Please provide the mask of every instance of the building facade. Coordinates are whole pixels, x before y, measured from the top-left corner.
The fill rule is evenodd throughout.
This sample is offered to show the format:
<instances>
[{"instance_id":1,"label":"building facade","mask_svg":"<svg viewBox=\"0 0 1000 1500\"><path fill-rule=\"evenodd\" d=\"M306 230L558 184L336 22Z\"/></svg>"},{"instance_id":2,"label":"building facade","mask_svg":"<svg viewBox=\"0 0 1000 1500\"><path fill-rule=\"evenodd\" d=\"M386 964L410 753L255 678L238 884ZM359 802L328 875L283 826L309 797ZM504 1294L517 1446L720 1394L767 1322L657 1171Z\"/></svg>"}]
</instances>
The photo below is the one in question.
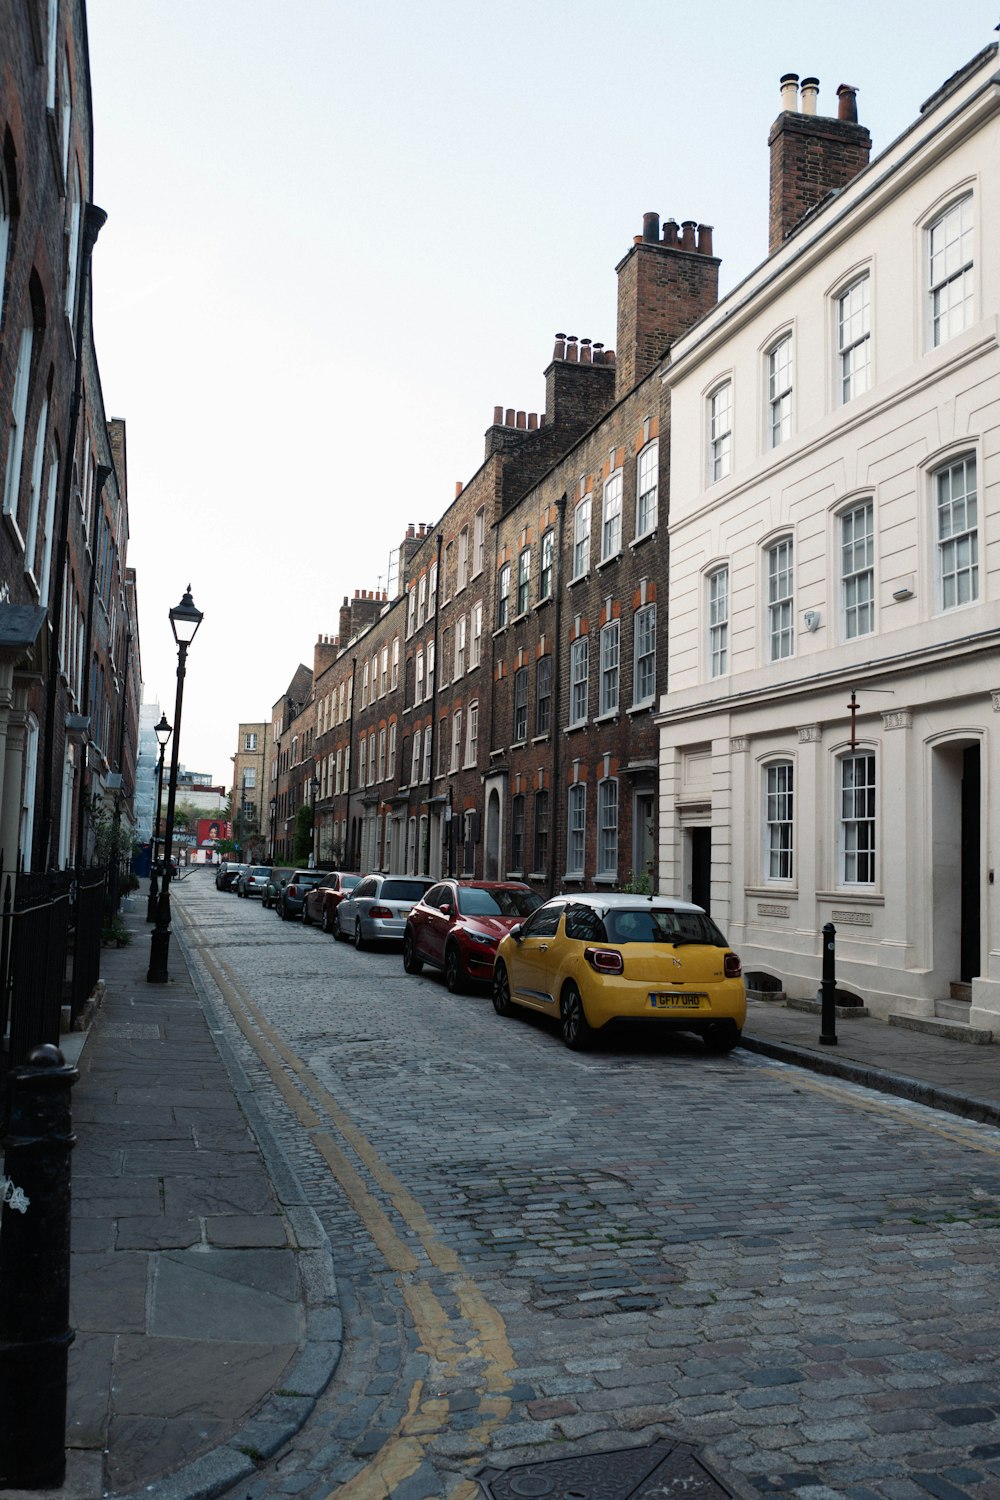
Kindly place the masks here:
<instances>
[{"instance_id":1,"label":"building facade","mask_svg":"<svg viewBox=\"0 0 1000 1500\"><path fill-rule=\"evenodd\" d=\"M936 1002L965 998L969 1020L1000 1029L1000 902L992 871L1000 835L995 791L1000 785L1000 576L997 567L1000 520L1000 89L994 45L949 80L898 139L869 164L867 132L856 123L853 90L840 89L837 119L817 114L817 80L782 79L782 110L771 131L771 255L672 349L662 370L677 433L670 462L669 691L659 710L660 864L663 887L709 904L750 971L802 997L815 994L821 975L821 929L835 924L838 984L878 1014L934 1015Z\"/></svg>"},{"instance_id":2,"label":"building facade","mask_svg":"<svg viewBox=\"0 0 1000 1500\"><path fill-rule=\"evenodd\" d=\"M86 862L96 853L98 826L108 811L132 823L140 674L134 574L127 566L128 512L124 424L107 420L93 346L89 273L91 253L105 216L92 202L93 133L85 7L81 0L32 0L5 13L0 61L0 408L3 412L0 520L0 847L6 867L41 868Z\"/></svg>"}]
</instances>

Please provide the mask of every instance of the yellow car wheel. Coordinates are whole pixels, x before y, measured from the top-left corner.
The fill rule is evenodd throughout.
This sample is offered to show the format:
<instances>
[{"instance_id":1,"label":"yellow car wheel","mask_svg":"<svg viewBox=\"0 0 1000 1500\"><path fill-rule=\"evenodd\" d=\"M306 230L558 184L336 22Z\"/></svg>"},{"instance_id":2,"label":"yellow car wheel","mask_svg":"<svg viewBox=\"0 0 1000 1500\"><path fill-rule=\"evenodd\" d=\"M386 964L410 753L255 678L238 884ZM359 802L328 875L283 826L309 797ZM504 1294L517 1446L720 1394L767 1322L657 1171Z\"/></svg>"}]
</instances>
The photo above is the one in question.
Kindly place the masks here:
<instances>
[{"instance_id":1,"label":"yellow car wheel","mask_svg":"<svg viewBox=\"0 0 1000 1500\"><path fill-rule=\"evenodd\" d=\"M509 1016L513 1009L510 994L509 978L504 961L498 961L496 965L493 978L492 997L494 1009L499 1016Z\"/></svg>"}]
</instances>

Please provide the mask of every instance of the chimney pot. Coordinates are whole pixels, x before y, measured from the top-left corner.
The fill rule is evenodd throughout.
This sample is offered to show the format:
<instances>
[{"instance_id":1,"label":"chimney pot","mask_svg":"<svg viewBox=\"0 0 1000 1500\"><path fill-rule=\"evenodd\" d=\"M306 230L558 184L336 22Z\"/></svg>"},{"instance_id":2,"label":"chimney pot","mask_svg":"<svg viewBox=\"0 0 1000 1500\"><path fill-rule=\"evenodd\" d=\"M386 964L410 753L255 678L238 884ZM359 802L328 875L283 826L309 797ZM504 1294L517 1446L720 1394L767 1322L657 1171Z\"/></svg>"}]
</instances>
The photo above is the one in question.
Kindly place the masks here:
<instances>
[{"instance_id":1,"label":"chimney pot","mask_svg":"<svg viewBox=\"0 0 1000 1500\"><path fill-rule=\"evenodd\" d=\"M691 251L695 251L696 247L695 239L696 221L682 221L682 229L681 248Z\"/></svg>"},{"instance_id":2,"label":"chimney pot","mask_svg":"<svg viewBox=\"0 0 1000 1500\"><path fill-rule=\"evenodd\" d=\"M568 362L578 362L578 353L577 336L573 335L567 335L566 358Z\"/></svg>"},{"instance_id":3,"label":"chimney pot","mask_svg":"<svg viewBox=\"0 0 1000 1500\"><path fill-rule=\"evenodd\" d=\"M505 426L512 427L515 425L515 413L514 409L507 409L505 415Z\"/></svg>"},{"instance_id":4,"label":"chimney pot","mask_svg":"<svg viewBox=\"0 0 1000 1500\"><path fill-rule=\"evenodd\" d=\"M663 229L663 239L664 243L670 246L675 246L678 242L678 226L675 220L671 219L664 222Z\"/></svg>"},{"instance_id":5,"label":"chimney pot","mask_svg":"<svg viewBox=\"0 0 1000 1500\"><path fill-rule=\"evenodd\" d=\"M801 106L803 114L813 116L817 115L817 104L819 89L819 78L809 77L801 80Z\"/></svg>"},{"instance_id":6,"label":"chimney pot","mask_svg":"<svg viewBox=\"0 0 1000 1500\"><path fill-rule=\"evenodd\" d=\"M461 493L463 488L463 482L459 480L455 482L455 495L456 499Z\"/></svg>"},{"instance_id":7,"label":"chimney pot","mask_svg":"<svg viewBox=\"0 0 1000 1500\"><path fill-rule=\"evenodd\" d=\"M781 106L782 111L797 112L798 108L798 89L799 75L792 73L787 73L780 78Z\"/></svg>"},{"instance_id":8,"label":"chimney pot","mask_svg":"<svg viewBox=\"0 0 1000 1500\"><path fill-rule=\"evenodd\" d=\"M713 226L703 225L698 225L698 233L697 248L699 253L708 256L712 256L713 252Z\"/></svg>"},{"instance_id":9,"label":"chimney pot","mask_svg":"<svg viewBox=\"0 0 1000 1500\"><path fill-rule=\"evenodd\" d=\"M528 418L528 431L536 431L538 426L538 416L534 413L529 413Z\"/></svg>"},{"instance_id":10,"label":"chimney pot","mask_svg":"<svg viewBox=\"0 0 1000 1500\"><path fill-rule=\"evenodd\" d=\"M586 338L581 340L580 357L581 363L587 364L592 363L591 340Z\"/></svg>"},{"instance_id":11,"label":"chimney pot","mask_svg":"<svg viewBox=\"0 0 1000 1500\"><path fill-rule=\"evenodd\" d=\"M516 416L516 425L518 429L526 429L526 415L525 411L517 411Z\"/></svg>"},{"instance_id":12,"label":"chimney pot","mask_svg":"<svg viewBox=\"0 0 1000 1500\"><path fill-rule=\"evenodd\" d=\"M643 222L642 239L647 242L658 242L660 235L660 221L659 214L655 212L646 212L643 216Z\"/></svg>"},{"instance_id":13,"label":"chimney pot","mask_svg":"<svg viewBox=\"0 0 1000 1500\"><path fill-rule=\"evenodd\" d=\"M857 89L853 86L841 84L837 89L838 101L838 119L852 123L857 123Z\"/></svg>"},{"instance_id":14,"label":"chimney pot","mask_svg":"<svg viewBox=\"0 0 1000 1500\"><path fill-rule=\"evenodd\" d=\"M553 354L553 360L563 360L565 357L565 334L558 333L556 337Z\"/></svg>"},{"instance_id":15,"label":"chimney pot","mask_svg":"<svg viewBox=\"0 0 1000 1500\"><path fill-rule=\"evenodd\" d=\"M501 425L503 417L503 410L502 406L494 406L493 425Z\"/></svg>"}]
</instances>

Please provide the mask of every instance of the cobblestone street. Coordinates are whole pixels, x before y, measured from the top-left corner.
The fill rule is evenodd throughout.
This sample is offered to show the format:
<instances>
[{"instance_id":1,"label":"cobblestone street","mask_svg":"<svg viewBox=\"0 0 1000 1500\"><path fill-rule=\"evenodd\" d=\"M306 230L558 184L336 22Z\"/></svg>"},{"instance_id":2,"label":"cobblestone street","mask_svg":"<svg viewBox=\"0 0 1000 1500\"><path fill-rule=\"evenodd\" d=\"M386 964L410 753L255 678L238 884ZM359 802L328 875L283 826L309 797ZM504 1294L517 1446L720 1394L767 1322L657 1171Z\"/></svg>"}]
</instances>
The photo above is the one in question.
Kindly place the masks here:
<instances>
[{"instance_id":1,"label":"cobblestone street","mask_svg":"<svg viewBox=\"0 0 1000 1500\"><path fill-rule=\"evenodd\" d=\"M302 1434L240 1494L473 1499L480 1468L647 1443L662 1435L696 1444L738 1494L920 1498L1000 1497L1000 1323L995 1310L1000 1211L1000 1132L738 1051L723 1059L708 1057L699 1043L617 1035L586 1056L570 1054L544 1020L497 1018L486 993L451 996L438 975L405 976L398 951L363 952L214 890L207 878L178 887L175 910L213 1021L235 1050L262 1111L330 1237L344 1322L344 1352L334 1379Z\"/></svg>"}]
</instances>

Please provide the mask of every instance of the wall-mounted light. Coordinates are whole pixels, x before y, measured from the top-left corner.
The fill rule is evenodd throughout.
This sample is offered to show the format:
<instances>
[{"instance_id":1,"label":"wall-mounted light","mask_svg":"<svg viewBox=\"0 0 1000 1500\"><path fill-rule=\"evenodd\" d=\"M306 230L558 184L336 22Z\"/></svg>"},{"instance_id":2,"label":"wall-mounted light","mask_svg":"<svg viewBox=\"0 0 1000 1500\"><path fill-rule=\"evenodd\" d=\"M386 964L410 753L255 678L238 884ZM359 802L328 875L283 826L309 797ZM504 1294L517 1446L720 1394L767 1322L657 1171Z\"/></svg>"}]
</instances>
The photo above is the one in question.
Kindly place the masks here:
<instances>
[{"instance_id":1,"label":"wall-mounted light","mask_svg":"<svg viewBox=\"0 0 1000 1500\"><path fill-rule=\"evenodd\" d=\"M892 596L895 601L900 602L913 597L914 592L911 586L904 585L894 590Z\"/></svg>"}]
</instances>

